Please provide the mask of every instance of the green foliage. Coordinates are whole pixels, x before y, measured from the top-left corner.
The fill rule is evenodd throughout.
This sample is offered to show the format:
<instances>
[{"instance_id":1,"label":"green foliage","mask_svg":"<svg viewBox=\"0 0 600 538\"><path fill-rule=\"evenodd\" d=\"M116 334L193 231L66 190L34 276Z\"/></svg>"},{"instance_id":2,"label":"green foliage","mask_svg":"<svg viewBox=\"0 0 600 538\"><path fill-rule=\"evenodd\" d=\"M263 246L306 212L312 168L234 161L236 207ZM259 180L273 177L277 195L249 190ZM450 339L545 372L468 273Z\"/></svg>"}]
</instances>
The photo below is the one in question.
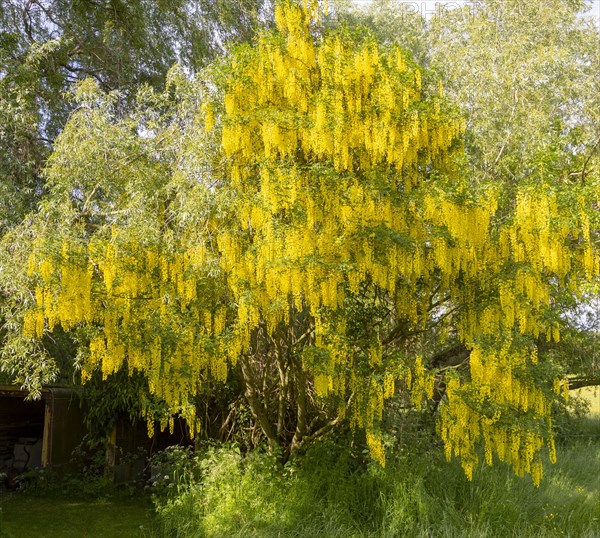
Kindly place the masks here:
<instances>
[{"instance_id":1,"label":"green foliage","mask_svg":"<svg viewBox=\"0 0 600 538\"><path fill-rule=\"evenodd\" d=\"M427 65L429 57L427 38L427 22L415 8L415 4L399 2L392 0L375 0L358 8L352 3L340 7L338 18L341 22L352 28L359 28L364 32L374 36L378 41L387 45L397 44L411 51L420 65Z\"/></svg>"},{"instance_id":2,"label":"green foliage","mask_svg":"<svg viewBox=\"0 0 600 538\"><path fill-rule=\"evenodd\" d=\"M95 372L90 381L86 384L85 391L82 395L82 403L85 409L86 425L93 439L105 439L112 429L118 416L126 416L134 423L141 413L143 400L148 398L147 384L144 378L138 375L130 376L123 371L116 374L109 379L103 381L99 372Z\"/></svg>"},{"instance_id":3,"label":"green foliage","mask_svg":"<svg viewBox=\"0 0 600 538\"><path fill-rule=\"evenodd\" d=\"M82 469L77 472L64 474L50 468L29 469L16 477L17 488L18 494L25 494L29 497L40 497L58 495L80 496L80 498L95 499L123 493L123 491L118 491L108 479L94 469L90 473L90 469Z\"/></svg>"},{"instance_id":4,"label":"green foliage","mask_svg":"<svg viewBox=\"0 0 600 538\"><path fill-rule=\"evenodd\" d=\"M598 32L593 23L579 16L585 5L583 1L567 2L563 0L524 3L517 0L487 0L460 10L448 10L432 21L428 38L432 65L443 75L448 94L460 103L467 117L470 134L467 140L470 163L479 181L489 178L498 182L510 183L548 181L558 184L565 182L580 183L582 187L592 179L588 175L598 177L598 171L592 163L598 159L597 147L600 104L595 74L600 68Z\"/></svg>"},{"instance_id":5,"label":"green foliage","mask_svg":"<svg viewBox=\"0 0 600 538\"><path fill-rule=\"evenodd\" d=\"M427 450L410 448L389 459L386 469L367 463L346 444L327 440L312 447L302 460L282 468L271 456L258 452L245 456L230 448L214 448L200 454L184 456L184 461L194 461L201 473L200 477L188 471L186 483L155 496L155 503L164 536L175 537L251 536L262 537L390 537L400 536L423 537L505 537L574 536L592 538L600 529L595 510L598 491L598 446L587 440L572 440L560 450L559 464L550 469L548 478L537 491L531 483L519 480L505 467L486 468L476 473L472 482L468 481L457 464L446 465L440 450L430 446Z\"/></svg>"},{"instance_id":6,"label":"green foliage","mask_svg":"<svg viewBox=\"0 0 600 538\"><path fill-rule=\"evenodd\" d=\"M600 69L600 37L597 21L586 15L590 5L582 0L549 0L542 2L524 2L517 0L485 0L466 3L458 10L458 3L450 3L427 22L414 12L416 3L404 5L388 0L376 0L367 9L351 10L347 16L351 23L366 25L383 42L399 42L413 51L417 58L441 77L446 95L459 105L467 123L465 142L466 165L473 184L493 183L502 187L501 208L496 219L503 220L513 203L512 194L519 185L529 184L536 188L543 184L551 185L566 201L561 214L564 219L576 208L578 196L589 194L597 198L600 169L600 93L596 76ZM598 323L598 281L586 295L575 300L566 289L556 290L553 310L564 337L560 343L550 345L538 340L541 355L581 383L600 384L597 349L600 345ZM590 229L595 242L599 240L600 212L594 211L590 216Z\"/></svg>"},{"instance_id":7,"label":"green foliage","mask_svg":"<svg viewBox=\"0 0 600 538\"><path fill-rule=\"evenodd\" d=\"M175 63L179 63L191 73L197 72L208 60L223 52L225 43L249 40L268 12L262 0L244 0L237 2L192 2L188 0L80 1L27 2L23 0L5 0L0 7L0 234L6 231L34 209L44 189L44 179L41 171L56 136L62 129L75 105L63 96L74 83L90 77L105 91L118 94L118 107L121 112L126 111L141 84L162 89L166 71Z\"/></svg>"},{"instance_id":8,"label":"green foliage","mask_svg":"<svg viewBox=\"0 0 600 538\"><path fill-rule=\"evenodd\" d=\"M202 468L201 464L203 460L200 453L196 453L189 447L175 445L155 454L150 458L151 481L153 495L162 500L168 500L173 499L182 494L199 481L202 474Z\"/></svg>"}]
</instances>

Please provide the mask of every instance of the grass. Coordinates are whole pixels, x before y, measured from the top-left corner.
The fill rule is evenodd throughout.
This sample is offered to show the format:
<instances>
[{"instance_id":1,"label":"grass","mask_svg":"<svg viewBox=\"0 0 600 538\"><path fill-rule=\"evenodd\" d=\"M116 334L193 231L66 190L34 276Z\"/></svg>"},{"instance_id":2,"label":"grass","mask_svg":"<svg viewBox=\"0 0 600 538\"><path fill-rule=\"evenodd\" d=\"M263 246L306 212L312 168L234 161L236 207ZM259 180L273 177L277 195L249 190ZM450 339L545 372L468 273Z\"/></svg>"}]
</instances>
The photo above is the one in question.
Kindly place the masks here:
<instances>
[{"instance_id":1,"label":"grass","mask_svg":"<svg viewBox=\"0 0 600 538\"><path fill-rule=\"evenodd\" d=\"M45 494L15 493L2 493L0 500L0 538L20 538L27 536L38 538L133 538L146 536L146 529L151 529L155 523L151 501L147 496L134 497L118 495L114 496L103 496L99 498L78 497L73 491L62 492L50 491Z\"/></svg>"},{"instance_id":2,"label":"grass","mask_svg":"<svg viewBox=\"0 0 600 538\"><path fill-rule=\"evenodd\" d=\"M0 499L0 537L75 538L97 537L126 538L314 538L434 538L552 538L556 537L595 538L600 537L600 419L596 417L579 417L558 441L558 464L545 463L545 476L539 488L534 487L530 478L517 478L508 467L498 464L476 468L472 482L467 480L457 461L446 463L440 449L423 440L404 446L391 455L385 470L375 464L365 465L359 449L347 450L348 444L330 441L315 446L300 462L282 469L271 456L257 452L245 457L232 448L213 448L195 456L182 450L174 451L170 471L161 474L166 480L156 486L155 512L148 497L107 492L93 483L74 481L69 487L2 495Z\"/></svg>"},{"instance_id":3,"label":"grass","mask_svg":"<svg viewBox=\"0 0 600 538\"><path fill-rule=\"evenodd\" d=\"M600 419L600 387L596 386L592 387L586 387L578 389L571 391L571 395L582 398L587 401L590 407L589 412L591 416Z\"/></svg>"},{"instance_id":4,"label":"grass","mask_svg":"<svg viewBox=\"0 0 600 538\"><path fill-rule=\"evenodd\" d=\"M270 457L257 455L246 458L227 450L216 451L205 458L204 480L157 504L158 515L162 525L162 536L174 537L239 538L246 537L269 538L283 537L300 538L392 538L396 537L425 538L435 537L446 538L546 538L555 537L596 538L600 536L600 446L597 435L600 431L600 422L595 418L580 422L581 434L558 444L558 464L545 463L546 475L540 487L536 488L529 478L517 478L509 468L500 464L489 467L482 465L476 470L472 481L467 480L457 462L445 463L439 449L399 453L384 470L376 465L362 466L350 455L343 453L334 443L317 447L299 467L277 471Z\"/></svg>"}]
</instances>

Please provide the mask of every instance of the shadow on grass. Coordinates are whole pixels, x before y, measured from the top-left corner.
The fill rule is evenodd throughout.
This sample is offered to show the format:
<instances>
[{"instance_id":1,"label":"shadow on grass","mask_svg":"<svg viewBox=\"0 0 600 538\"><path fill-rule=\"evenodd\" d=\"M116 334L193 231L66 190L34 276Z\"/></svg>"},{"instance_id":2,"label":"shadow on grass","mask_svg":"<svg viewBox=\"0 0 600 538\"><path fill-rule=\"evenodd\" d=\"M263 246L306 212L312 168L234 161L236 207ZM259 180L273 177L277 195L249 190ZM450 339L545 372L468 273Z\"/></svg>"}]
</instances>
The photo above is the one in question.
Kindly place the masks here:
<instances>
[{"instance_id":1,"label":"shadow on grass","mask_svg":"<svg viewBox=\"0 0 600 538\"><path fill-rule=\"evenodd\" d=\"M133 538L151 535L155 523L151 501L147 496L111 496L94 499L86 497L80 498L73 492L64 493L52 492L46 494L10 493L2 493L0 499L0 538L20 538L27 536L42 538Z\"/></svg>"}]
</instances>

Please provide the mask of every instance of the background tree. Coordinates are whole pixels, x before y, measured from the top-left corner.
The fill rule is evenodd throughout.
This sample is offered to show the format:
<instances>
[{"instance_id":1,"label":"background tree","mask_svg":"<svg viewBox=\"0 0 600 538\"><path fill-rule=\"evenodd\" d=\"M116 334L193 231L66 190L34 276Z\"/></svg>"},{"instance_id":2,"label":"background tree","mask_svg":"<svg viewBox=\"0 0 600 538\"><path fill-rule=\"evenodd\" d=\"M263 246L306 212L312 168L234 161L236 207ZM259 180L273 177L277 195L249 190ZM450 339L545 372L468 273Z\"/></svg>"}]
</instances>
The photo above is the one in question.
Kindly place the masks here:
<instances>
[{"instance_id":1,"label":"background tree","mask_svg":"<svg viewBox=\"0 0 600 538\"><path fill-rule=\"evenodd\" d=\"M73 102L64 99L64 93L76 82L91 76L104 91L118 91L124 108L142 83L161 89L168 69L177 62L193 73L208 60L224 50L224 43L248 40L266 15L262 2L253 0L237 2L139 1L126 2L116 1L6 0L0 7L0 210L0 232L20 221L38 203L44 184L40 171L56 136L60 132L73 108Z\"/></svg>"}]
</instances>

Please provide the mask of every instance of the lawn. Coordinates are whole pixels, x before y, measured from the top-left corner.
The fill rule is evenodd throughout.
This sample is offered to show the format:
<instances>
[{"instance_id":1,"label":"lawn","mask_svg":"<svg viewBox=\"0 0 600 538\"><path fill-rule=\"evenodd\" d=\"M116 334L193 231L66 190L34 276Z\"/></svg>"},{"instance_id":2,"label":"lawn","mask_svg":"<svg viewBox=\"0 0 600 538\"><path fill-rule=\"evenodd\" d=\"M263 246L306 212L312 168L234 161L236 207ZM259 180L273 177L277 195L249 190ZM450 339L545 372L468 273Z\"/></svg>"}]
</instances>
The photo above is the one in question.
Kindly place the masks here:
<instances>
[{"instance_id":1,"label":"lawn","mask_svg":"<svg viewBox=\"0 0 600 538\"><path fill-rule=\"evenodd\" d=\"M80 498L71 492L67 493L52 492L44 495L40 494L10 493L2 492L0 500L0 538L21 538L25 536L36 538L132 538L150 535L154 521L153 508L150 500L145 494L136 497L108 496L95 499L86 497Z\"/></svg>"},{"instance_id":2,"label":"lawn","mask_svg":"<svg viewBox=\"0 0 600 538\"><path fill-rule=\"evenodd\" d=\"M600 418L600 387L596 386L592 387L586 387L579 389L571 391L572 395L583 398L589 403L590 407L590 415L597 418Z\"/></svg>"}]
</instances>

